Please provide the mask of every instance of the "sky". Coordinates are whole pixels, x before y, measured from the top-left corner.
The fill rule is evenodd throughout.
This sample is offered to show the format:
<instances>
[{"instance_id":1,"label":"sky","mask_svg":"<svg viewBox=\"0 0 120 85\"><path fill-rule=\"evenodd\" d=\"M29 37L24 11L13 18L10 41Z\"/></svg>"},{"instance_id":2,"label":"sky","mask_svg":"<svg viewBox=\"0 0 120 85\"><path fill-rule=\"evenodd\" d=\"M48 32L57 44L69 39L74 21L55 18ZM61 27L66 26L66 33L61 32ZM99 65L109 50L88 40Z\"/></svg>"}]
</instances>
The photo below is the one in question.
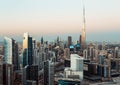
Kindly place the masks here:
<instances>
[{"instance_id":1,"label":"sky","mask_svg":"<svg viewBox=\"0 0 120 85\"><path fill-rule=\"evenodd\" d=\"M81 33L83 22L82 24L83 19L82 10L83 7L82 0L0 0L0 38L2 39L3 36L9 36L15 38L20 37L21 40L24 32L28 32L33 36L38 37L45 36L47 40L47 38L52 39L51 37L62 36L60 37L65 38L69 35L73 36L73 38L79 37ZM120 4L119 6L120 0L84 0L86 11L86 24L87 40L90 41L120 41L120 37L119 39L120 33Z\"/></svg>"}]
</instances>

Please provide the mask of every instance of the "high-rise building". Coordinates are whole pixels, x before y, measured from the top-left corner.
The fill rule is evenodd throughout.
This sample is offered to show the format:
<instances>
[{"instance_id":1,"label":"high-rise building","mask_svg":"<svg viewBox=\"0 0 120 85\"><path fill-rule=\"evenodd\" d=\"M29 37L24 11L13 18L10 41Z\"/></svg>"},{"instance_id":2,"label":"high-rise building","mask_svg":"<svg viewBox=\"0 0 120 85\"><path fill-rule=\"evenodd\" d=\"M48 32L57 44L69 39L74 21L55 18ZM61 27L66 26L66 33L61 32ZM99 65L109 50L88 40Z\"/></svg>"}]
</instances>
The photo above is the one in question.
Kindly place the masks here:
<instances>
[{"instance_id":1,"label":"high-rise building","mask_svg":"<svg viewBox=\"0 0 120 85\"><path fill-rule=\"evenodd\" d=\"M37 54L38 52L37 51L37 47L36 40L34 38L32 44L33 42L32 46L33 44L33 63L34 65L38 65L39 61L38 62L39 59Z\"/></svg>"},{"instance_id":2,"label":"high-rise building","mask_svg":"<svg viewBox=\"0 0 120 85\"><path fill-rule=\"evenodd\" d=\"M23 67L26 65L32 65L33 64L33 46L32 46L32 37L30 37L28 33L24 33L24 39L23 39L23 63L24 64ZM26 52L24 53L24 52ZM25 54L25 55L24 54Z\"/></svg>"},{"instance_id":3,"label":"high-rise building","mask_svg":"<svg viewBox=\"0 0 120 85\"><path fill-rule=\"evenodd\" d=\"M13 82L13 78L14 80L13 75L13 65L11 64L6 64L8 63L4 64L3 65L3 85L14 85Z\"/></svg>"},{"instance_id":4,"label":"high-rise building","mask_svg":"<svg viewBox=\"0 0 120 85\"><path fill-rule=\"evenodd\" d=\"M0 64L0 85L3 85L3 64Z\"/></svg>"},{"instance_id":5,"label":"high-rise building","mask_svg":"<svg viewBox=\"0 0 120 85\"><path fill-rule=\"evenodd\" d=\"M85 49L86 43L86 33L85 29L82 29L82 35L81 44L81 48L84 49Z\"/></svg>"},{"instance_id":6,"label":"high-rise building","mask_svg":"<svg viewBox=\"0 0 120 85\"><path fill-rule=\"evenodd\" d=\"M4 59L5 63L9 64L13 64L14 66L14 70L18 70L19 66L18 57L18 45L15 40L7 37L5 37L4 40Z\"/></svg>"},{"instance_id":7,"label":"high-rise building","mask_svg":"<svg viewBox=\"0 0 120 85\"><path fill-rule=\"evenodd\" d=\"M64 56L66 59L70 59L70 49L69 48L65 48L64 51Z\"/></svg>"},{"instance_id":8,"label":"high-rise building","mask_svg":"<svg viewBox=\"0 0 120 85\"><path fill-rule=\"evenodd\" d=\"M54 65L55 64L51 63L52 62L48 60L44 62L44 85L54 85Z\"/></svg>"},{"instance_id":9,"label":"high-rise building","mask_svg":"<svg viewBox=\"0 0 120 85\"><path fill-rule=\"evenodd\" d=\"M28 60L27 55L27 49L24 49L22 53L23 59L22 63L22 67L26 67L24 66L28 65L28 63L27 58Z\"/></svg>"},{"instance_id":10,"label":"high-rise building","mask_svg":"<svg viewBox=\"0 0 120 85\"><path fill-rule=\"evenodd\" d=\"M81 47L82 47L82 49L85 49L86 46L86 20L85 20L85 6L83 5L83 28L82 28L82 35L81 35ZM83 3L84 4L84 3Z\"/></svg>"},{"instance_id":11,"label":"high-rise building","mask_svg":"<svg viewBox=\"0 0 120 85\"><path fill-rule=\"evenodd\" d=\"M35 81L37 83L33 85L38 85L38 65L29 65L31 66L26 65L22 70L22 81L23 85L28 85L27 82L27 80Z\"/></svg>"},{"instance_id":12,"label":"high-rise building","mask_svg":"<svg viewBox=\"0 0 120 85\"><path fill-rule=\"evenodd\" d=\"M88 50L86 48L83 52L83 55L84 59L88 59Z\"/></svg>"},{"instance_id":13,"label":"high-rise building","mask_svg":"<svg viewBox=\"0 0 120 85\"><path fill-rule=\"evenodd\" d=\"M72 71L75 71L72 73L77 74L79 73L80 79L83 80L83 62L84 58L76 54L71 54L70 58L71 56L71 67Z\"/></svg>"},{"instance_id":14,"label":"high-rise building","mask_svg":"<svg viewBox=\"0 0 120 85\"><path fill-rule=\"evenodd\" d=\"M4 59L5 63L12 64L13 64L13 61L12 58L13 60L12 56L12 52L13 54L12 49L12 39L5 37L4 40Z\"/></svg>"},{"instance_id":15,"label":"high-rise building","mask_svg":"<svg viewBox=\"0 0 120 85\"><path fill-rule=\"evenodd\" d=\"M93 60L94 56L94 48L93 47L89 47L88 53L90 54L88 55L90 60L94 61Z\"/></svg>"},{"instance_id":16,"label":"high-rise building","mask_svg":"<svg viewBox=\"0 0 120 85\"><path fill-rule=\"evenodd\" d=\"M4 55L4 46L2 45L0 45L0 55Z\"/></svg>"},{"instance_id":17,"label":"high-rise building","mask_svg":"<svg viewBox=\"0 0 120 85\"><path fill-rule=\"evenodd\" d=\"M60 40L58 35L57 40L57 46L61 45L60 44Z\"/></svg>"},{"instance_id":18,"label":"high-rise building","mask_svg":"<svg viewBox=\"0 0 120 85\"><path fill-rule=\"evenodd\" d=\"M71 44L72 46L72 37L70 36L68 36L68 48L69 48Z\"/></svg>"},{"instance_id":19,"label":"high-rise building","mask_svg":"<svg viewBox=\"0 0 120 85\"><path fill-rule=\"evenodd\" d=\"M27 78L26 80L27 74L27 65L23 68L22 69L22 85L26 85L27 83Z\"/></svg>"},{"instance_id":20,"label":"high-rise building","mask_svg":"<svg viewBox=\"0 0 120 85\"><path fill-rule=\"evenodd\" d=\"M80 34L79 38L79 42L81 45L81 38L82 36Z\"/></svg>"},{"instance_id":21,"label":"high-rise building","mask_svg":"<svg viewBox=\"0 0 120 85\"><path fill-rule=\"evenodd\" d=\"M44 62L44 77L43 75L44 79L44 85L47 85L48 83L48 62L46 62L48 61Z\"/></svg>"},{"instance_id":22,"label":"high-rise building","mask_svg":"<svg viewBox=\"0 0 120 85\"><path fill-rule=\"evenodd\" d=\"M82 68L83 66L83 58L80 56L76 54L71 54L71 69L74 70L78 71L84 69Z\"/></svg>"},{"instance_id":23,"label":"high-rise building","mask_svg":"<svg viewBox=\"0 0 120 85\"><path fill-rule=\"evenodd\" d=\"M3 85L3 56L0 55L0 85Z\"/></svg>"},{"instance_id":24,"label":"high-rise building","mask_svg":"<svg viewBox=\"0 0 120 85\"><path fill-rule=\"evenodd\" d=\"M118 58L119 47L115 47L114 54L114 58Z\"/></svg>"},{"instance_id":25,"label":"high-rise building","mask_svg":"<svg viewBox=\"0 0 120 85\"><path fill-rule=\"evenodd\" d=\"M15 70L19 70L20 69L19 62L19 56L18 47L18 43L16 43L15 39L13 42L13 52L14 60L15 64L14 62L14 68Z\"/></svg>"},{"instance_id":26,"label":"high-rise building","mask_svg":"<svg viewBox=\"0 0 120 85\"><path fill-rule=\"evenodd\" d=\"M41 39L41 45L45 44L44 43L43 36Z\"/></svg>"},{"instance_id":27,"label":"high-rise building","mask_svg":"<svg viewBox=\"0 0 120 85\"><path fill-rule=\"evenodd\" d=\"M36 81L36 85L38 85L38 65L30 65L32 66L28 66L27 69L27 80L32 80Z\"/></svg>"}]
</instances>

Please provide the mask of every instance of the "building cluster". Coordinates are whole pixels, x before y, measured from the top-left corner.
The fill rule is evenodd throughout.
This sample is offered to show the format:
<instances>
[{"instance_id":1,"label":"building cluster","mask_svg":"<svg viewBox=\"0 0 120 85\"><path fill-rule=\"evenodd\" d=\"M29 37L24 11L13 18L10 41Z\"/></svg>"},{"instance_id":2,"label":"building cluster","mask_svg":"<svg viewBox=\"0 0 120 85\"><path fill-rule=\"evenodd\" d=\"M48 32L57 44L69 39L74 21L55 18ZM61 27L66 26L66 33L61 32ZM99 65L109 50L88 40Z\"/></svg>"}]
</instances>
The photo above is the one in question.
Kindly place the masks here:
<instances>
[{"instance_id":1,"label":"building cluster","mask_svg":"<svg viewBox=\"0 0 120 85\"><path fill-rule=\"evenodd\" d=\"M43 85L48 85L46 84L54 85L54 66L53 62L55 61L55 52L51 50L49 49L51 49L48 45L48 43L43 41L43 39L41 39L41 44L40 42L36 42L36 40L31 37L30 37L28 33L24 33L23 39L23 43L17 43L14 39L6 37L4 39L4 44L0 46L0 80L0 85ZM48 81L50 82L47 82Z\"/></svg>"},{"instance_id":2,"label":"building cluster","mask_svg":"<svg viewBox=\"0 0 120 85\"><path fill-rule=\"evenodd\" d=\"M86 43L85 39L81 39L86 37L84 31L83 34L79 37L78 41L74 42L72 41L72 37L70 36L69 35L67 41L62 41L59 37L53 42L44 41L43 37L42 37L40 42L39 42L32 37L27 33L24 33L23 38L23 43L16 42L14 39L6 37L4 39L4 44L0 45L0 85L87 85L85 84L85 80L96 81L114 81L116 80L112 78L120 75L120 47L119 45L115 45L102 43Z\"/></svg>"},{"instance_id":3,"label":"building cluster","mask_svg":"<svg viewBox=\"0 0 120 85\"><path fill-rule=\"evenodd\" d=\"M93 45L92 43L87 46L87 49L84 50L83 53L83 57L85 58L84 63L84 72L85 78L87 78L91 80L98 80L107 81L112 79L112 77L117 76L119 76L120 74L120 51L119 47L114 46L110 45L105 45L104 43L101 45L95 45L95 44Z\"/></svg>"},{"instance_id":4,"label":"building cluster","mask_svg":"<svg viewBox=\"0 0 120 85\"><path fill-rule=\"evenodd\" d=\"M0 85L53 85L59 82L57 81L55 81L55 74L60 71L63 71L64 69L64 73L66 73L65 77L67 80L68 76L72 76L71 77L77 76L79 81L83 79L83 68L84 67L79 67L79 66L80 62L82 66L83 62L82 56L80 59L80 56L76 54L77 55L72 55L71 54L74 54L74 52L78 52L78 49L80 52L80 45L79 40L76 45L75 47L72 41L72 37L70 36L68 37L68 41L61 41L58 36L56 41L55 39L55 42L52 42L44 41L43 37L42 37L40 42L37 41L33 38L27 33L24 33L23 38L23 43L15 42L17 41L12 38L6 37L4 37L4 41L3 45L0 45ZM76 64L72 64L71 63L71 68L65 68L64 66L64 62L66 59L70 59L70 56L71 55L72 57L71 58L73 58L71 62L76 62ZM73 74L68 74L67 71L71 71L72 73ZM76 68L73 68L73 65L77 65L76 66ZM82 76L80 76L81 74ZM75 59L74 57L75 56ZM77 68L78 67L80 68Z\"/></svg>"}]
</instances>

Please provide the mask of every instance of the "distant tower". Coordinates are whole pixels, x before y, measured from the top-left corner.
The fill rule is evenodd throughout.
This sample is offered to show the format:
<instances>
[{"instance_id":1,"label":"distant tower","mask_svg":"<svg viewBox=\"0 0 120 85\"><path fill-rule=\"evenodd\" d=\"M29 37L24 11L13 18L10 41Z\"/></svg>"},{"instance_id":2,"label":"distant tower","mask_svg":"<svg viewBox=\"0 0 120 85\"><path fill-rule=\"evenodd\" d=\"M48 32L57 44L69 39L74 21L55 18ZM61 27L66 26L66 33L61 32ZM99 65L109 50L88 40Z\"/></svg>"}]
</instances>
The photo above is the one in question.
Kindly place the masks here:
<instances>
[{"instance_id":1,"label":"distant tower","mask_svg":"<svg viewBox=\"0 0 120 85\"><path fill-rule=\"evenodd\" d=\"M59 35L57 38L57 44L59 41Z\"/></svg>"},{"instance_id":2,"label":"distant tower","mask_svg":"<svg viewBox=\"0 0 120 85\"><path fill-rule=\"evenodd\" d=\"M68 48L69 48L71 44L72 46L72 37L70 36L68 36Z\"/></svg>"},{"instance_id":3,"label":"distant tower","mask_svg":"<svg viewBox=\"0 0 120 85\"><path fill-rule=\"evenodd\" d=\"M41 40L41 44L44 44L44 41L42 36Z\"/></svg>"},{"instance_id":4,"label":"distant tower","mask_svg":"<svg viewBox=\"0 0 120 85\"><path fill-rule=\"evenodd\" d=\"M79 38L79 42L81 45L81 38L82 36L80 34Z\"/></svg>"},{"instance_id":5,"label":"distant tower","mask_svg":"<svg viewBox=\"0 0 120 85\"><path fill-rule=\"evenodd\" d=\"M83 2L83 28L82 27L81 46L82 46L82 49L85 49L85 46L86 46L86 19L85 19L85 5L84 5L84 2ZM82 0L83 1L83 0Z\"/></svg>"}]
</instances>

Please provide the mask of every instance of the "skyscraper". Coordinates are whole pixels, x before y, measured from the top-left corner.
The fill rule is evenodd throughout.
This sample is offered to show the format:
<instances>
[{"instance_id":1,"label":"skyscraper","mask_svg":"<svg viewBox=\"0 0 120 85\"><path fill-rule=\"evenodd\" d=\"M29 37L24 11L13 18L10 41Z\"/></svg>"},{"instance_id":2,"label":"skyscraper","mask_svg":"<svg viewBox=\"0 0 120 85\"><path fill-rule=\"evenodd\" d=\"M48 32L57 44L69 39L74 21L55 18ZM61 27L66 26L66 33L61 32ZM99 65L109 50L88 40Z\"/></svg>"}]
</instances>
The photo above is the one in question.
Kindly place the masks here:
<instances>
[{"instance_id":1,"label":"skyscraper","mask_svg":"<svg viewBox=\"0 0 120 85\"><path fill-rule=\"evenodd\" d=\"M5 37L4 40L4 62L8 64L13 64L14 66L14 70L18 70L19 66L18 59L18 45L15 40L7 37Z\"/></svg>"},{"instance_id":2,"label":"skyscraper","mask_svg":"<svg viewBox=\"0 0 120 85\"><path fill-rule=\"evenodd\" d=\"M44 85L54 85L54 64L50 61L48 60L44 62Z\"/></svg>"},{"instance_id":3,"label":"skyscraper","mask_svg":"<svg viewBox=\"0 0 120 85\"><path fill-rule=\"evenodd\" d=\"M8 63L4 64L3 65L3 85L14 85L13 79L14 81L13 72L13 65L11 64L6 64Z\"/></svg>"},{"instance_id":4,"label":"skyscraper","mask_svg":"<svg viewBox=\"0 0 120 85\"><path fill-rule=\"evenodd\" d=\"M84 58L76 54L71 54L70 58L71 56L71 69L77 71L83 71L83 60Z\"/></svg>"},{"instance_id":5,"label":"skyscraper","mask_svg":"<svg viewBox=\"0 0 120 85\"><path fill-rule=\"evenodd\" d=\"M73 71L74 76L75 74L78 75L79 74L80 79L83 80L83 62L84 58L76 54L71 54L70 58L71 56L70 60L71 58L71 68Z\"/></svg>"},{"instance_id":6,"label":"skyscraper","mask_svg":"<svg viewBox=\"0 0 120 85\"><path fill-rule=\"evenodd\" d=\"M13 63L12 60L13 62L12 58L13 60L12 55L12 39L5 37L4 40L4 59L5 63L13 64L11 63Z\"/></svg>"},{"instance_id":7,"label":"skyscraper","mask_svg":"<svg viewBox=\"0 0 120 85\"><path fill-rule=\"evenodd\" d=\"M33 63L33 58L32 45L32 37L30 37L28 33L24 33L23 46L23 65L24 63L23 67L26 65L32 65ZM24 56L24 54L25 54L25 55Z\"/></svg>"},{"instance_id":8,"label":"skyscraper","mask_svg":"<svg viewBox=\"0 0 120 85\"><path fill-rule=\"evenodd\" d=\"M39 59L37 53L37 47L36 40L34 39L32 40L33 50L33 63L34 65L38 65L39 62L38 61Z\"/></svg>"},{"instance_id":9,"label":"skyscraper","mask_svg":"<svg viewBox=\"0 0 120 85\"><path fill-rule=\"evenodd\" d=\"M38 85L38 65L29 65L31 66L27 65L22 69L22 85L31 85L31 84L26 84L29 82L30 83L31 81L31 83L35 82L35 84L32 84L33 85Z\"/></svg>"},{"instance_id":10,"label":"skyscraper","mask_svg":"<svg viewBox=\"0 0 120 85\"><path fill-rule=\"evenodd\" d=\"M86 26L85 13L85 6L83 2L83 25L82 32L81 41L81 45L82 49L85 49L86 43Z\"/></svg>"},{"instance_id":11,"label":"skyscraper","mask_svg":"<svg viewBox=\"0 0 120 85\"><path fill-rule=\"evenodd\" d=\"M68 36L68 48L69 48L71 44L72 46L72 37L70 36Z\"/></svg>"},{"instance_id":12,"label":"skyscraper","mask_svg":"<svg viewBox=\"0 0 120 85\"><path fill-rule=\"evenodd\" d=\"M86 41L86 31L83 27L82 31L81 44L82 49L85 49Z\"/></svg>"},{"instance_id":13,"label":"skyscraper","mask_svg":"<svg viewBox=\"0 0 120 85\"><path fill-rule=\"evenodd\" d=\"M60 40L58 35L57 40L57 46L61 45L60 44Z\"/></svg>"},{"instance_id":14,"label":"skyscraper","mask_svg":"<svg viewBox=\"0 0 120 85\"><path fill-rule=\"evenodd\" d=\"M41 43L43 46L44 43L43 36L41 39Z\"/></svg>"},{"instance_id":15,"label":"skyscraper","mask_svg":"<svg viewBox=\"0 0 120 85\"><path fill-rule=\"evenodd\" d=\"M22 53L23 58L22 67L24 67L29 64L28 63L27 60L28 62L27 58L28 60L27 55L27 49L24 49Z\"/></svg>"},{"instance_id":16,"label":"skyscraper","mask_svg":"<svg viewBox=\"0 0 120 85\"><path fill-rule=\"evenodd\" d=\"M3 85L3 56L0 55L0 85Z\"/></svg>"},{"instance_id":17,"label":"skyscraper","mask_svg":"<svg viewBox=\"0 0 120 85\"><path fill-rule=\"evenodd\" d=\"M64 56L66 59L70 59L70 49L69 48L65 48L64 51Z\"/></svg>"},{"instance_id":18,"label":"skyscraper","mask_svg":"<svg viewBox=\"0 0 120 85\"><path fill-rule=\"evenodd\" d=\"M79 38L79 42L81 45L81 38L82 36L80 34Z\"/></svg>"}]
</instances>

